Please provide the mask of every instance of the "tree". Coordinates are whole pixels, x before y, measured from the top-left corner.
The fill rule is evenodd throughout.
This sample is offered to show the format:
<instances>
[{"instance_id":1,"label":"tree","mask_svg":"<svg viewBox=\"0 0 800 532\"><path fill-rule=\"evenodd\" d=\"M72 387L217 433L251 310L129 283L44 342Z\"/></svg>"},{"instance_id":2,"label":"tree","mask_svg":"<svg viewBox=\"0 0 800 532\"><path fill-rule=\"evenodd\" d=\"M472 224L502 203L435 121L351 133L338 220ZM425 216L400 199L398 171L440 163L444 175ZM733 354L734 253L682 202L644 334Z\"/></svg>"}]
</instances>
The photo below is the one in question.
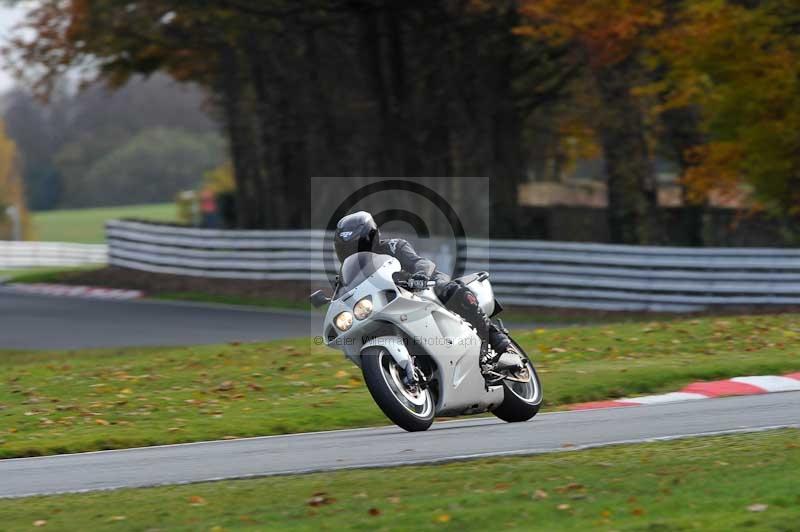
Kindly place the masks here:
<instances>
[{"instance_id":1,"label":"tree","mask_svg":"<svg viewBox=\"0 0 800 532\"><path fill-rule=\"evenodd\" d=\"M653 47L668 67L669 74L665 80L668 106L696 105L700 110L706 139L687 150L693 164L684 179L691 195L701 199L713 191L738 193L742 184L750 186L757 205L790 225L796 225L800 218L800 55L796 2L789 0L765 0L749 3L729 1L712 3L696 1L688 2L679 23L653 41Z\"/></svg>"},{"instance_id":2,"label":"tree","mask_svg":"<svg viewBox=\"0 0 800 532\"><path fill-rule=\"evenodd\" d=\"M0 238L9 239L16 237L15 230L20 229L23 237L28 231L28 221L27 210L25 205L23 188L18 171L18 159L14 142L6 136L4 124L0 121ZM16 220L10 219L8 208L14 208ZM21 224L21 227L16 228L14 224Z\"/></svg>"},{"instance_id":3,"label":"tree","mask_svg":"<svg viewBox=\"0 0 800 532\"><path fill-rule=\"evenodd\" d=\"M53 160L53 155L58 148L58 138L62 132L58 128L53 116L49 116L45 109L34 100L27 92L17 89L6 95L5 123L8 135L14 141L18 148L23 180L25 184L27 203L33 211L54 208L60 199L61 185L61 176Z\"/></svg>"},{"instance_id":4,"label":"tree","mask_svg":"<svg viewBox=\"0 0 800 532\"><path fill-rule=\"evenodd\" d=\"M155 75L146 80L136 76L114 92L99 84L90 84L77 94L58 87L47 103L39 102L27 91L17 89L8 94L5 115L8 134L17 144L29 206L35 210L64 206L117 204L125 198L103 187L90 191L85 189L86 177L101 159L118 150L144 131L165 128L179 136L192 135L216 135L217 127L204 108L208 95L196 85L180 84L163 75ZM154 171L149 175L136 174L140 182L128 186L140 190L162 191L154 200L163 201L172 197L175 188L167 183L159 184L164 172ZM118 184L121 175L135 175L117 167L114 174L106 177Z\"/></svg>"},{"instance_id":5,"label":"tree","mask_svg":"<svg viewBox=\"0 0 800 532\"><path fill-rule=\"evenodd\" d=\"M572 60L580 64L594 85L599 102L593 126L598 133L603 150L608 181L608 209L610 234L613 241L632 244L661 242L662 234L658 217L657 190L645 128L644 106L633 93L634 89L647 81L648 69L641 63L645 37L664 21L660 0L633 2L625 0L525 0L520 8L526 22L515 31L520 35L538 39L545 37L558 44L567 44L572 51Z\"/></svg>"},{"instance_id":6,"label":"tree","mask_svg":"<svg viewBox=\"0 0 800 532\"><path fill-rule=\"evenodd\" d=\"M151 128L143 131L98 159L80 175L68 170L66 182L65 200L69 206L110 205L120 205L157 202L167 200L182 190L195 188L202 182L204 174L222 164L225 159L223 139L214 133L196 134L177 129ZM62 153L61 157L67 158L67 153Z\"/></svg>"}]
</instances>

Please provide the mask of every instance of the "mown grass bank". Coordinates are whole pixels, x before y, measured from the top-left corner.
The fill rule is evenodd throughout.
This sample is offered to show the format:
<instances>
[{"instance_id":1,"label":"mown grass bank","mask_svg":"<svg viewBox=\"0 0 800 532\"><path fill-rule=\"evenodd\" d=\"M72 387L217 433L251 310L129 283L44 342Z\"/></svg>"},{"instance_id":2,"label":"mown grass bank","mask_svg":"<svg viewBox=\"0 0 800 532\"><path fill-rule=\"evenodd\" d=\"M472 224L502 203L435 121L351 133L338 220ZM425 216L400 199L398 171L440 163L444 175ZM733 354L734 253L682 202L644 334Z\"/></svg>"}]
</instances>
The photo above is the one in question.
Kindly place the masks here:
<instances>
[{"instance_id":1,"label":"mown grass bank","mask_svg":"<svg viewBox=\"0 0 800 532\"><path fill-rule=\"evenodd\" d=\"M36 239L42 241L88 243L105 243L105 222L110 219L133 218L157 221L172 222L176 221L177 212L175 204L171 203L111 207L55 210L38 212L33 214L33 226Z\"/></svg>"},{"instance_id":2,"label":"mown grass bank","mask_svg":"<svg viewBox=\"0 0 800 532\"><path fill-rule=\"evenodd\" d=\"M41 526L43 530L310 530L539 530L550 531L621 530L652 531L695 530L708 531L755 530L796 531L800 512L800 496L796 475L800 468L800 430L781 431L614 447L527 457L490 459L431 466L363 470L118 491L7 500L0 500L0 530L26 530Z\"/></svg>"},{"instance_id":3,"label":"mown grass bank","mask_svg":"<svg viewBox=\"0 0 800 532\"><path fill-rule=\"evenodd\" d=\"M139 348L51 352L0 352L0 458L28 456L227 438L388 424L364 387L359 370L345 360L340 353L303 339L256 344L167 348ZM781 315L646 323L529 331L515 334L540 368L547 409L570 403L674 390L691 381L757 374L776 374L800 370L800 315Z\"/></svg>"}]
</instances>

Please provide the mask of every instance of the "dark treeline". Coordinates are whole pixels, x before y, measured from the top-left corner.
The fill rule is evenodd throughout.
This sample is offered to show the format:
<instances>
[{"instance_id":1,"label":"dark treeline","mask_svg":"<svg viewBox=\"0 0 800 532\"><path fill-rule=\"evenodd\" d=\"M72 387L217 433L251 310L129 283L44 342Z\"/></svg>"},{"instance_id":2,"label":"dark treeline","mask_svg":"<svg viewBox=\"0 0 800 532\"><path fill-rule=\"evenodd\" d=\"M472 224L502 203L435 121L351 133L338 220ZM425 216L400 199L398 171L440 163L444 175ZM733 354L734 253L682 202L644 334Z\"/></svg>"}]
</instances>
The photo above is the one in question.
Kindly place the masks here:
<instances>
[{"instance_id":1,"label":"dark treeline","mask_svg":"<svg viewBox=\"0 0 800 532\"><path fill-rule=\"evenodd\" d=\"M7 52L23 76L33 71L35 85L46 95L65 69L90 63L92 72L113 85L122 85L133 75L161 72L205 86L228 139L236 183L238 226L245 228L305 227L309 222L309 176L453 177L490 176L492 231L497 237L518 235L517 188L530 172L580 159L580 144L592 144L602 162L607 185L609 236L614 242L665 243L654 160L656 154L673 162L681 181L694 244L703 244L703 212L718 189L753 195L753 205L794 225L800 193L796 137L800 127L800 97L795 89L800 53L800 38L790 16L793 0L671 2L666 0L588 2L573 0L165 0L41 0L27 18L28 36L15 38Z\"/></svg>"},{"instance_id":2,"label":"dark treeline","mask_svg":"<svg viewBox=\"0 0 800 532\"><path fill-rule=\"evenodd\" d=\"M526 112L514 84L522 71L529 77L537 60L549 69L553 60L520 42L510 31L516 23L514 11L469 12L465 3L435 2L325 2L325 10L298 10L277 20L257 8L251 15L259 23L238 34L236 43L220 43L219 76L211 85L228 130L237 178L240 225L244 227L297 227L308 223L303 200L287 202L285 198L308 198L307 176L492 176L494 228L503 233L512 232L517 184L525 173L521 149L522 129ZM275 199L265 209L264 197Z\"/></svg>"},{"instance_id":3,"label":"dark treeline","mask_svg":"<svg viewBox=\"0 0 800 532\"><path fill-rule=\"evenodd\" d=\"M200 88L178 83L163 75L155 75L146 80L136 77L114 92L100 83L94 83L77 93L64 89L54 91L46 105L37 100L27 91L18 88L3 96L3 119L8 136L15 142L19 154L27 204L33 210L60 208L120 205L170 200L180 190L194 187L206 172L225 162L225 143L216 125L204 110L206 95Z\"/></svg>"},{"instance_id":4,"label":"dark treeline","mask_svg":"<svg viewBox=\"0 0 800 532\"><path fill-rule=\"evenodd\" d=\"M89 53L97 53L103 77L119 83L132 74L167 70L180 79L198 81L210 88L215 108L228 135L237 184L239 227L302 227L308 224L309 176L491 176L493 227L500 235L513 233L518 184L526 173L522 151L523 127L531 112L558 95L571 70L559 61L561 51L518 38L512 31L519 19L513 2L498 2L477 9L467 1L360 0L284 2L238 1L210 3L196 0L178 2L135 1L136 9L127 8L130 2L107 0L93 3L73 2L70 13L50 11L46 4L32 18L40 30L71 16L69 35L41 39L25 50L25 60L47 65L77 60Z\"/></svg>"}]
</instances>

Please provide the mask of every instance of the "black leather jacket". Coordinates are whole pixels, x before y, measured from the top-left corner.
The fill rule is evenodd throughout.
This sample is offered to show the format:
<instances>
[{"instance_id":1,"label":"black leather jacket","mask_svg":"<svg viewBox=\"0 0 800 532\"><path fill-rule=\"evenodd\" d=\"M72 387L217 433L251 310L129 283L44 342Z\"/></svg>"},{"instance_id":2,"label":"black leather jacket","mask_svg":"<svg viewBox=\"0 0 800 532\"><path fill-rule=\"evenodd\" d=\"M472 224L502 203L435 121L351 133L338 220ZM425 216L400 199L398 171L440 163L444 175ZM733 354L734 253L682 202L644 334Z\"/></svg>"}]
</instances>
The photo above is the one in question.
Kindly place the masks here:
<instances>
[{"instance_id":1,"label":"black leather jacket","mask_svg":"<svg viewBox=\"0 0 800 532\"><path fill-rule=\"evenodd\" d=\"M437 270L434 262L424 257L418 255L411 244L407 240L401 239L389 239L387 240L381 240L376 249L376 253L389 255L397 259L400 263L402 270L412 274L419 273L424 274L434 281L441 282L449 281L449 276L442 272Z\"/></svg>"}]
</instances>

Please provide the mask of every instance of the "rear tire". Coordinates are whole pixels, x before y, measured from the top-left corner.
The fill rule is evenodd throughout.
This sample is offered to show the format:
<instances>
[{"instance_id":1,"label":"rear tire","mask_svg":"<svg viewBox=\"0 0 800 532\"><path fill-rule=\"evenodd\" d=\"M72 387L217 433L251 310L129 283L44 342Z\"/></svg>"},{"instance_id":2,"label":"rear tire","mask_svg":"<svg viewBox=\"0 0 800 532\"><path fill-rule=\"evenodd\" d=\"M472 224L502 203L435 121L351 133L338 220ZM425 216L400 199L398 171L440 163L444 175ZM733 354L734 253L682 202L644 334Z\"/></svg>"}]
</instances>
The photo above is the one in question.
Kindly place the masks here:
<instances>
[{"instance_id":1,"label":"rear tire","mask_svg":"<svg viewBox=\"0 0 800 532\"><path fill-rule=\"evenodd\" d=\"M384 348L376 348L361 355L362 371L367 387L375 402L387 417L398 426L409 432L422 431L427 430L433 422L435 409L430 389L411 391L402 383L403 371L396 363L390 354Z\"/></svg>"},{"instance_id":2,"label":"rear tire","mask_svg":"<svg viewBox=\"0 0 800 532\"><path fill-rule=\"evenodd\" d=\"M525 357L526 365L530 378L529 383L520 383L504 380L504 401L491 412L501 420L508 422L524 422L534 417L538 412L542 404L543 396L541 382L533 364ZM524 354L523 350L515 343L519 352Z\"/></svg>"}]
</instances>

